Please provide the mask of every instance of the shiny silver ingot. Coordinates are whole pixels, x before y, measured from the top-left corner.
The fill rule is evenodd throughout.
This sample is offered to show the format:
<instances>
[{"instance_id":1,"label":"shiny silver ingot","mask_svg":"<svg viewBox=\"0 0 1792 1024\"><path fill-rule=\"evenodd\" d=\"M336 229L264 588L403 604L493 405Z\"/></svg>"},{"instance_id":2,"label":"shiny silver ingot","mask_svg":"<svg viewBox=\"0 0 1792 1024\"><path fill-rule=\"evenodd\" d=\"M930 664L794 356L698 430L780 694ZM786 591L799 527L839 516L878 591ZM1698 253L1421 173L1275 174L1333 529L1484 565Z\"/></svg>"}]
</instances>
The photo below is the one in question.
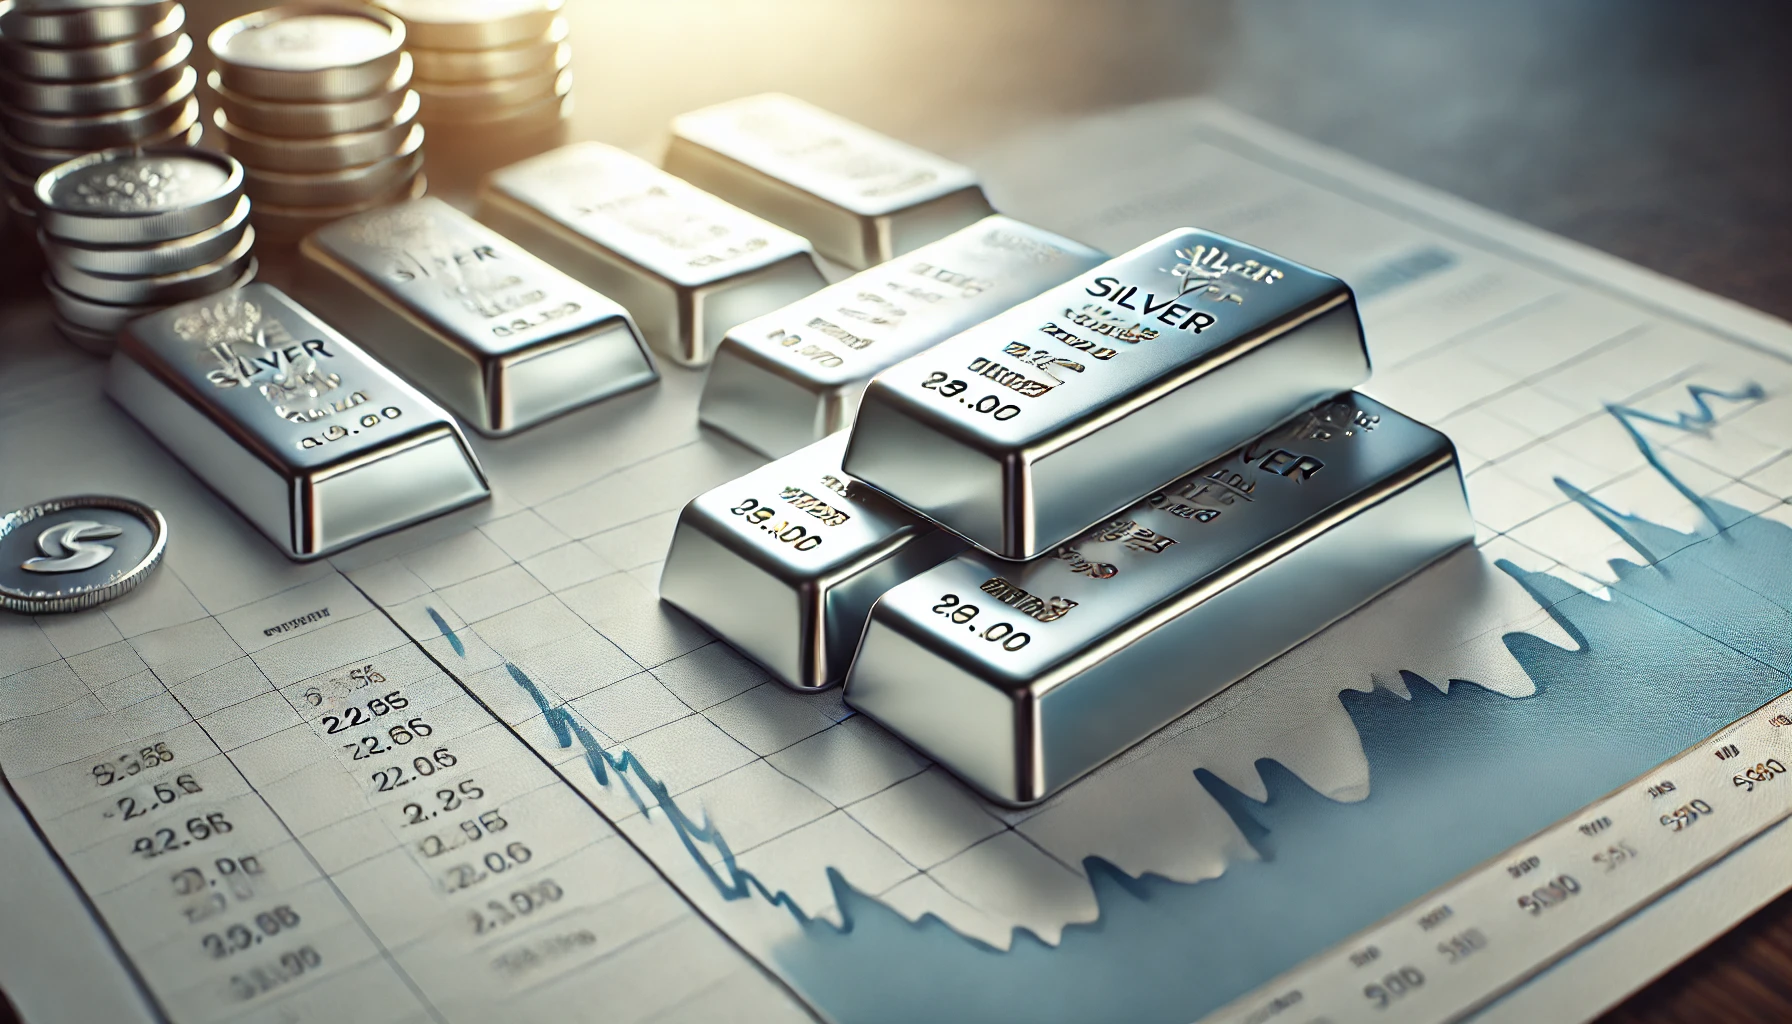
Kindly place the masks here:
<instances>
[{"instance_id":1,"label":"shiny silver ingot","mask_svg":"<svg viewBox=\"0 0 1792 1024\"><path fill-rule=\"evenodd\" d=\"M938 241L829 286L786 307L731 329L717 351L706 381L699 412L700 421L775 459L851 425L866 385L874 374L1101 263L1106 257L1090 247L1000 215L991 215Z\"/></svg>"},{"instance_id":2,"label":"shiny silver ingot","mask_svg":"<svg viewBox=\"0 0 1792 1024\"><path fill-rule=\"evenodd\" d=\"M309 560L487 497L486 479L458 427L444 411L281 292L267 284L254 285L184 304L132 321L121 334L110 368L107 393L179 459L290 557Z\"/></svg>"},{"instance_id":3,"label":"shiny silver ingot","mask_svg":"<svg viewBox=\"0 0 1792 1024\"><path fill-rule=\"evenodd\" d=\"M479 219L631 310L651 347L683 365L705 365L729 328L811 294L824 284L807 241L713 196L618 148L590 142L571 145L507 167L489 175L480 192Z\"/></svg>"},{"instance_id":4,"label":"shiny silver ingot","mask_svg":"<svg viewBox=\"0 0 1792 1024\"><path fill-rule=\"evenodd\" d=\"M659 376L627 311L438 199L422 199L376 210L328 225L306 238L300 248L302 290L314 308L361 341L384 362L427 390L481 433L500 437L611 395L655 382Z\"/></svg>"},{"instance_id":5,"label":"shiny silver ingot","mask_svg":"<svg viewBox=\"0 0 1792 1024\"><path fill-rule=\"evenodd\" d=\"M1025 560L1050 549L1157 488L1320 400L1360 384L1370 372L1353 294L1339 279L1209 232L1180 228L878 374L864 395L844 464L850 473L1000 557Z\"/></svg>"},{"instance_id":6,"label":"shiny silver ingot","mask_svg":"<svg viewBox=\"0 0 1792 1024\"><path fill-rule=\"evenodd\" d=\"M1181 479L1046 557L1021 565L973 552L956 558L891 589L876 605L847 683L845 699L999 802L1018 806L1041 800L1453 549L1470 542L1474 532L1453 447L1447 437L1360 395L1347 393Z\"/></svg>"},{"instance_id":7,"label":"shiny silver ingot","mask_svg":"<svg viewBox=\"0 0 1792 1024\"><path fill-rule=\"evenodd\" d=\"M821 254L856 269L866 268L940 238L993 212L972 170L883 135L790 96L770 92L717 105L674 118L666 170L810 239Z\"/></svg>"},{"instance_id":8,"label":"shiny silver ingot","mask_svg":"<svg viewBox=\"0 0 1792 1024\"><path fill-rule=\"evenodd\" d=\"M320 102L358 99L381 90L399 69L406 36L404 24L388 13L356 3L308 2L270 8L227 20L210 34L207 45L217 62L222 85L236 94L272 101Z\"/></svg>"},{"instance_id":9,"label":"shiny silver ingot","mask_svg":"<svg viewBox=\"0 0 1792 1024\"><path fill-rule=\"evenodd\" d=\"M898 507L844 474L839 467L845 437L837 433L692 500L682 511L661 577L660 594L796 690L830 687L843 678L874 601L891 587L965 549L963 541Z\"/></svg>"}]
</instances>

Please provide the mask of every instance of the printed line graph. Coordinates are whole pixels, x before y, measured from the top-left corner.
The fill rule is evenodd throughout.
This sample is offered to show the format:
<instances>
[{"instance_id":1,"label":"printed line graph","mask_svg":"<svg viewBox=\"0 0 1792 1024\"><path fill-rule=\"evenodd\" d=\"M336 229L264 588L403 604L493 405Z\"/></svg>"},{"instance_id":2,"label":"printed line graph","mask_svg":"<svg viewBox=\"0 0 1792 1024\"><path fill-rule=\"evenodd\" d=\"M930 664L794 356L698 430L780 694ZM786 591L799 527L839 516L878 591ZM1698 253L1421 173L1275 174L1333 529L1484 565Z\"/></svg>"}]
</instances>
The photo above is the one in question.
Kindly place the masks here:
<instances>
[{"instance_id":1,"label":"printed line graph","mask_svg":"<svg viewBox=\"0 0 1792 1024\"><path fill-rule=\"evenodd\" d=\"M1537 685L1534 695L1515 699L1464 681L1436 683L1402 672L1405 692L1344 690L1340 697L1361 739L1373 783L1367 799L1343 803L1315 791L1271 757L1256 762L1268 797L1254 800L1203 768L1190 779L1218 803L1257 856L1230 864L1217 879L1190 884L1128 874L1098 856L1082 863L1100 910L1094 922L1068 925L1056 944L1019 929L1007 950L956 932L935 915L910 920L830 866L828 879L842 923L811 917L790 894L741 866L719 827L685 809L649 766L627 749L606 748L565 706L556 706L523 670L506 661L505 672L536 706L562 748L575 751L600 786L619 786L650 824L656 811L722 901L757 901L788 913L797 930L769 953L773 964L828 1016L855 1021L931 1016L1074 1021L1112 1018L1174 1021L1195 1019L1367 925L1792 686L1792 528L1694 492L1666 465L1640 425L1693 433L1713 430L1718 404L1747 405L1765 396L1759 385L1727 390L1693 384L1685 389L1688 408L1665 416L1618 404L1606 406L1651 467L1699 508L1708 528L1690 535L1623 513L1560 479L1561 491L1634 547L1644 563L1614 562L1610 598L1593 597L1550 575L1500 564L1579 645L1569 651L1520 632L1505 641ZM429 616L459 654L465 648L433 607Z\"/></svg>"}]
</instances>

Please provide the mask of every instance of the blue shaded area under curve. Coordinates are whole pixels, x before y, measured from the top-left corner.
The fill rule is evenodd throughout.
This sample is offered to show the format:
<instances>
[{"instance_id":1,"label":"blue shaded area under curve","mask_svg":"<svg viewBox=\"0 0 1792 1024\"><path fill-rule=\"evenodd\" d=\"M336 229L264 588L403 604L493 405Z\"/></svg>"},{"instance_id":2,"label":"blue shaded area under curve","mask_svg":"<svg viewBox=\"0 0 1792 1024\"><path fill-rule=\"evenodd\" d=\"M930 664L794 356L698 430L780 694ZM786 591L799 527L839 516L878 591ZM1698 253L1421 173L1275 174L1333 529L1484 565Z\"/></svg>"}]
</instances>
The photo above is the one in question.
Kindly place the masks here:
<instances>
[{"instance_id":1,"label":"blue shaded area under curve","mask_svg":"<svg viewBox=\"0 0 1792 1024\"><path fill-rule=\"evenodd\" d=\"M1193 778L1224 807L1262 859L1234 863L1217 879L1190 884L1127 876L1098 857L1084 861L1101 911L1095 922L1067 927L1055 948L1022 931L1007 952L964 937L930 916L913 923L829 871L845 928L808 918L783 894L772 894L726 856L712 880L724 899L761 898L786 907L803 931L772 953L782 973L825 1014L840 1021L1190 1021L1246 993L1666 759L1792 687L1792 529L1690 492L1665 468L1635 425L1643 421L1700 431L1714 420L1708 399L1759 399L1760 389L1731 393L1692 388L1695 411L1670 419L1612 407L1652 465L1705 514L1707 526L1689 535L1618 513L1561 480L1561 489L1633 545L1648 564L1617 563L1610 602L1584 594L1555 578L1502 564L1581 646L1567 652L1528 634L1508 634L1506 644L1537 686L1534 696L1514 700L1460 681L1447 694L1409 675L1410 697L1345 690L1340 698L1361 735L1373 785L1369 798L1344 804L1319 795L1274 761L1259 761L1269 798L1258 803L1202 770ZM579 741L600 781L610 772L652 780L641 765L598 752L590 735L555 724L563 746ZM701 863L696 843L727 848L721 837L682 815L662 788L644 787ZM514 668L511 675L549 712L538 691Z\"/></svg>"}]
</instances>

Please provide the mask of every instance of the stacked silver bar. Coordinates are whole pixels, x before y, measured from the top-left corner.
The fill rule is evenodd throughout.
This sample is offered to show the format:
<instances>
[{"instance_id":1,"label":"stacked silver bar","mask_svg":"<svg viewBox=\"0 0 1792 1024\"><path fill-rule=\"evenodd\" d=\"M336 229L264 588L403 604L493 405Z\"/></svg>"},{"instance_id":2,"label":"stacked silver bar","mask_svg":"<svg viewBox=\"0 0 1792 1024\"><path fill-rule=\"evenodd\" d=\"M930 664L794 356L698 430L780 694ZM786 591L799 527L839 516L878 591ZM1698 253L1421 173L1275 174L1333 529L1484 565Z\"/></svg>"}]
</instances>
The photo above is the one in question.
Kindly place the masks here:
<instances>
[{"instance_id":1,"label":"stacked silver bar","mask_svg":"<svg viewBox=\"0 0 1792 1024\"><path fill-rule=\"evenodd\" d=\"M1096 267L1085 249L1079 276L980 322L944 340L924 329L904 339L908 300L943 283L979 280L963 268L966 242L989 230L1070 253L1075 245L996 216L729 332L705 388L703 420L774 454L850 418L852 426L693 501L679 518L660 593L799 690L837 682L850 638L858 639L844 697L998 802L1024 806L1047 796L1474 536L1459 468L1448 438L1350 390L1370 372L1353 294L1336 278L1212 233L1182 228ZM862 226L795 167L779 172L807 189L802 216ZM895 351L907 357L875 374L853 419L849 399L863 383L851 355Z\"/></svg>"},{"instance_id":2,"label":"stacked silver bar","mask_svg":"<svg viewBox=\"0 0 1792 1024\"><path fill-rule=\"evenodd\" d=\"M428 391L483 434L502 437L603 398L655 382L659 376L631 317L622 307L519 248L500 235L438 199L426 198L356 215L315 231L301 244L301 289L325 317L362 341L378 357Z\"/></svg>"},{"instance_id":3,"label":"stacked silver bar","mask_svg":"<svg viewBox=\"0 0 1792 1024\"><path fill-rule=\"evenodd\" d=\"M38 174L91 151L122 146L196 145L201 134L196 73L189 64L194 42L184 33L185 7L169 0L0 0L0 165L9 183L8 204L14 214L27 222L35 215L32 193Z\"/></svg>"},{"instance_id":4,"label":"stacked silver bar","mask_svg":"<svg viewBox=\"0 0 1792 1024\"><path fill-rule=\"evenodd\" d=\"M409 49L417 69L412 85L422 98L421 120L434 132L453 127L466 131L465 141L475 142L494 129L508 138L560 127L571 112L572 75L568 23L563 13L566 0L379 0L382 7L405 22ZM514 160L514 150L499 150Z\"/></svg>"},{"instance_id":5,"label":"stacked silver bar","mask_svg":"<svg viewBox=\"0 0 1792 1024\"><path fill-rule=\"evenodd\" d=\"M117 333L128 322L169 305L249 283L257 272L253 251L256 235L248 223L251 201L243 194L244 170L233 158L197 149L150 151L120 149L97 152L49 169L36 182L34 197L47 266L45 278L60 330L77 345L102 354L111 351Z\"/></svg>"},{"instance_id":6,"label":"stacked silver bar","mask_svg":"<svg viewBox=\"0 0 1792 1024\"><path fill-rule=\"evenodd\" d=\"M846 685L847 702L900 734L996 801L1017 806L1039 801L1474 536L1459 468L1449 438L1354 392L1325 403L1157 492L1043 558L1019 564L980 553L962 555L896 586L878 600Z\"/></svg>"},{"instance_id":7,"label":"stacked silver bar","mask_svg":"<svg viewBox=\"0 0 1792 1024\"><path fill-rule=\"evenodd\" d=\"M448 414L277 289L260 283L168 309L129 324L110 365L107 394L290 558L308 560L488 497L483 472L455 422Z\"/></svg>"},{"instance_id":8,"label":"stacked silver bar","mask_svg":"<svg viewBox=\"0 0 1792 1024\"><path fill-rule=\"evenodd\" d=\"M358 4L302 3L262 11L227 21L212 33L207 43L217 65L207 78L220 103L213 117L227 150L246 166L246 193L254 199L253 218L265 241L294 243L317 226L391 202L422 195L427 186L422 174L424 129L418 122L421 101L411 85L414 63L404 51L405 26L391 14Z\"/></svg>"},{"instance_id":9,"label":"stacked silver bar","mask_svg":"<svg viewBox=\"0 0 1792 1024\"><path fill-rule=\"evenodd\" d=\"M706 381L699 411L700 421L771 457L779 457L851 425L865 386L876 373L1102 262L1104 255L1080 243L1000 215L991 215L942 239L832 285L782 309L732 328L718 349Z\"/></svg>"}]
</instances>

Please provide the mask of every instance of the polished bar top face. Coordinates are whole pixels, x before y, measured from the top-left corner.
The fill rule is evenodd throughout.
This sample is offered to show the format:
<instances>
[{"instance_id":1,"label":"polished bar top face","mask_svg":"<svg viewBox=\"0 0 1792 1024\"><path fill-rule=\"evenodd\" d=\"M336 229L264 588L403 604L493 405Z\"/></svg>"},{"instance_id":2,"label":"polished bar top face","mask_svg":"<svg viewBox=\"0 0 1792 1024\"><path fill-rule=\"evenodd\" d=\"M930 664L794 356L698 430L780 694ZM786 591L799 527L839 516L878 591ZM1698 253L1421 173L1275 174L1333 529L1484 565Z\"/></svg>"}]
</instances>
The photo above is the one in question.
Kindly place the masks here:
<instances>
[{"instance_id":1,"label":"polished bar top face","mask_svg":"<svg viewBox=\"0 0 1792 1024\"><path fill-rule=\"evenodd\" d=\"M915 412L991 450L1053 449L1175 376L1196 373L1262 341L1264 327L1298 317L1311 316L1352 300L1339 279L1209 232L1179 228L878 374L871 391L905 402ZM944 393L939 375L966 375L1016 411L993 413Z\"/></svg>"},{"instance_id":2,"label":"polished bar top face","mask_svg":"<svg viewBox=\"0 0 1792 1024\"><path fill-rule=\"evenodd\" d=\"M874 217L888 214L977 185L977 177L971 169L877 132L788 95L767 92L677 116L672 123L674 138L698 145L860 216Z\"/></svg>"},{"instance_id":3,"label":"polished bar top face","mask_svg":"<svg viewBox=\"0 0 1792 1024\"><path fill-rule=\"evenodd\" d=\"M1347 393L1146 497L1111 520L1028 563L1014 563L974 551L952 559L888 592L873 615L995 689L1039 696L1203 601L1213 599L1294 546L1421 478L1455 468L1455 450L1447 437L1362 395ZM1323 587L1334 585L1318 578L1301 585ZM1464 540L1473 530L1463 516Z\"/></svg>"},{"instance_id":4,"label":"polished bar top face","mask_svg":"<svg viewBox=\"0 0 1792 1024\"><path fill-rule=\"evenodd\" d=\"M476 358L508 355L627 320L629 314L620 305L510 242L498 233L439 199L425 197L334 222L309 236L302 246L307 253L322 253L366 280L445 339Z\"/></svg>"},{"instance_id":5,"label":"polished bar top face","mask_svg":"<svg viewBox=\"0 0 1792 1024\"><path fill-rule=\"evenodd\" d=\"M880 370L1100 263L1104 255L1086 245L1000 215L992 215L947 237L827 287L781 309L729 330L726 341L744 346L766 360L783 365L791 377L822 388L868 379Z\"/></svg>"},{"instance_id":6,"label":"polished bar top face","mask_svg":"<svg viewBox=\"0 0 1792 1024\"><path fill-rule=\"evenodd\" d=\"M1174 230L879 373L865 392L845 461L846 470L1003 558L1029 559L1158 486L1321 399L1359 384L1368 374L1368 360L1351 290L1336 278L1204 230Z\"/></svg>"},{"instance_id":7,"label":"polished bar top face","mask_svg":"<svg viewBox=\"0 0 1792 1024\"><path fill-rule=\"evenodd\" d=\"M565 147L496 171L488 180L488 189L546 218L652 274L680 287L696 287L768 266L782 259L812 253L808 241L699 189L622 149L589 141Z\"/></svg>"},{"instance_id":8,"label":"polished bar top face","mask_svg":"<svg viewBox=\"0 0 1792 1024\"><path fill-rule=\"evenodd\" d=\"M285 294L268 284L257 284L174 307L133 321L120 336L118 356L132 360L200 410L235 441L290 477L307 474L378 453L418 434L446 430L459 437L459 429L443 410Z\"/></svg>"}]
</instances>

